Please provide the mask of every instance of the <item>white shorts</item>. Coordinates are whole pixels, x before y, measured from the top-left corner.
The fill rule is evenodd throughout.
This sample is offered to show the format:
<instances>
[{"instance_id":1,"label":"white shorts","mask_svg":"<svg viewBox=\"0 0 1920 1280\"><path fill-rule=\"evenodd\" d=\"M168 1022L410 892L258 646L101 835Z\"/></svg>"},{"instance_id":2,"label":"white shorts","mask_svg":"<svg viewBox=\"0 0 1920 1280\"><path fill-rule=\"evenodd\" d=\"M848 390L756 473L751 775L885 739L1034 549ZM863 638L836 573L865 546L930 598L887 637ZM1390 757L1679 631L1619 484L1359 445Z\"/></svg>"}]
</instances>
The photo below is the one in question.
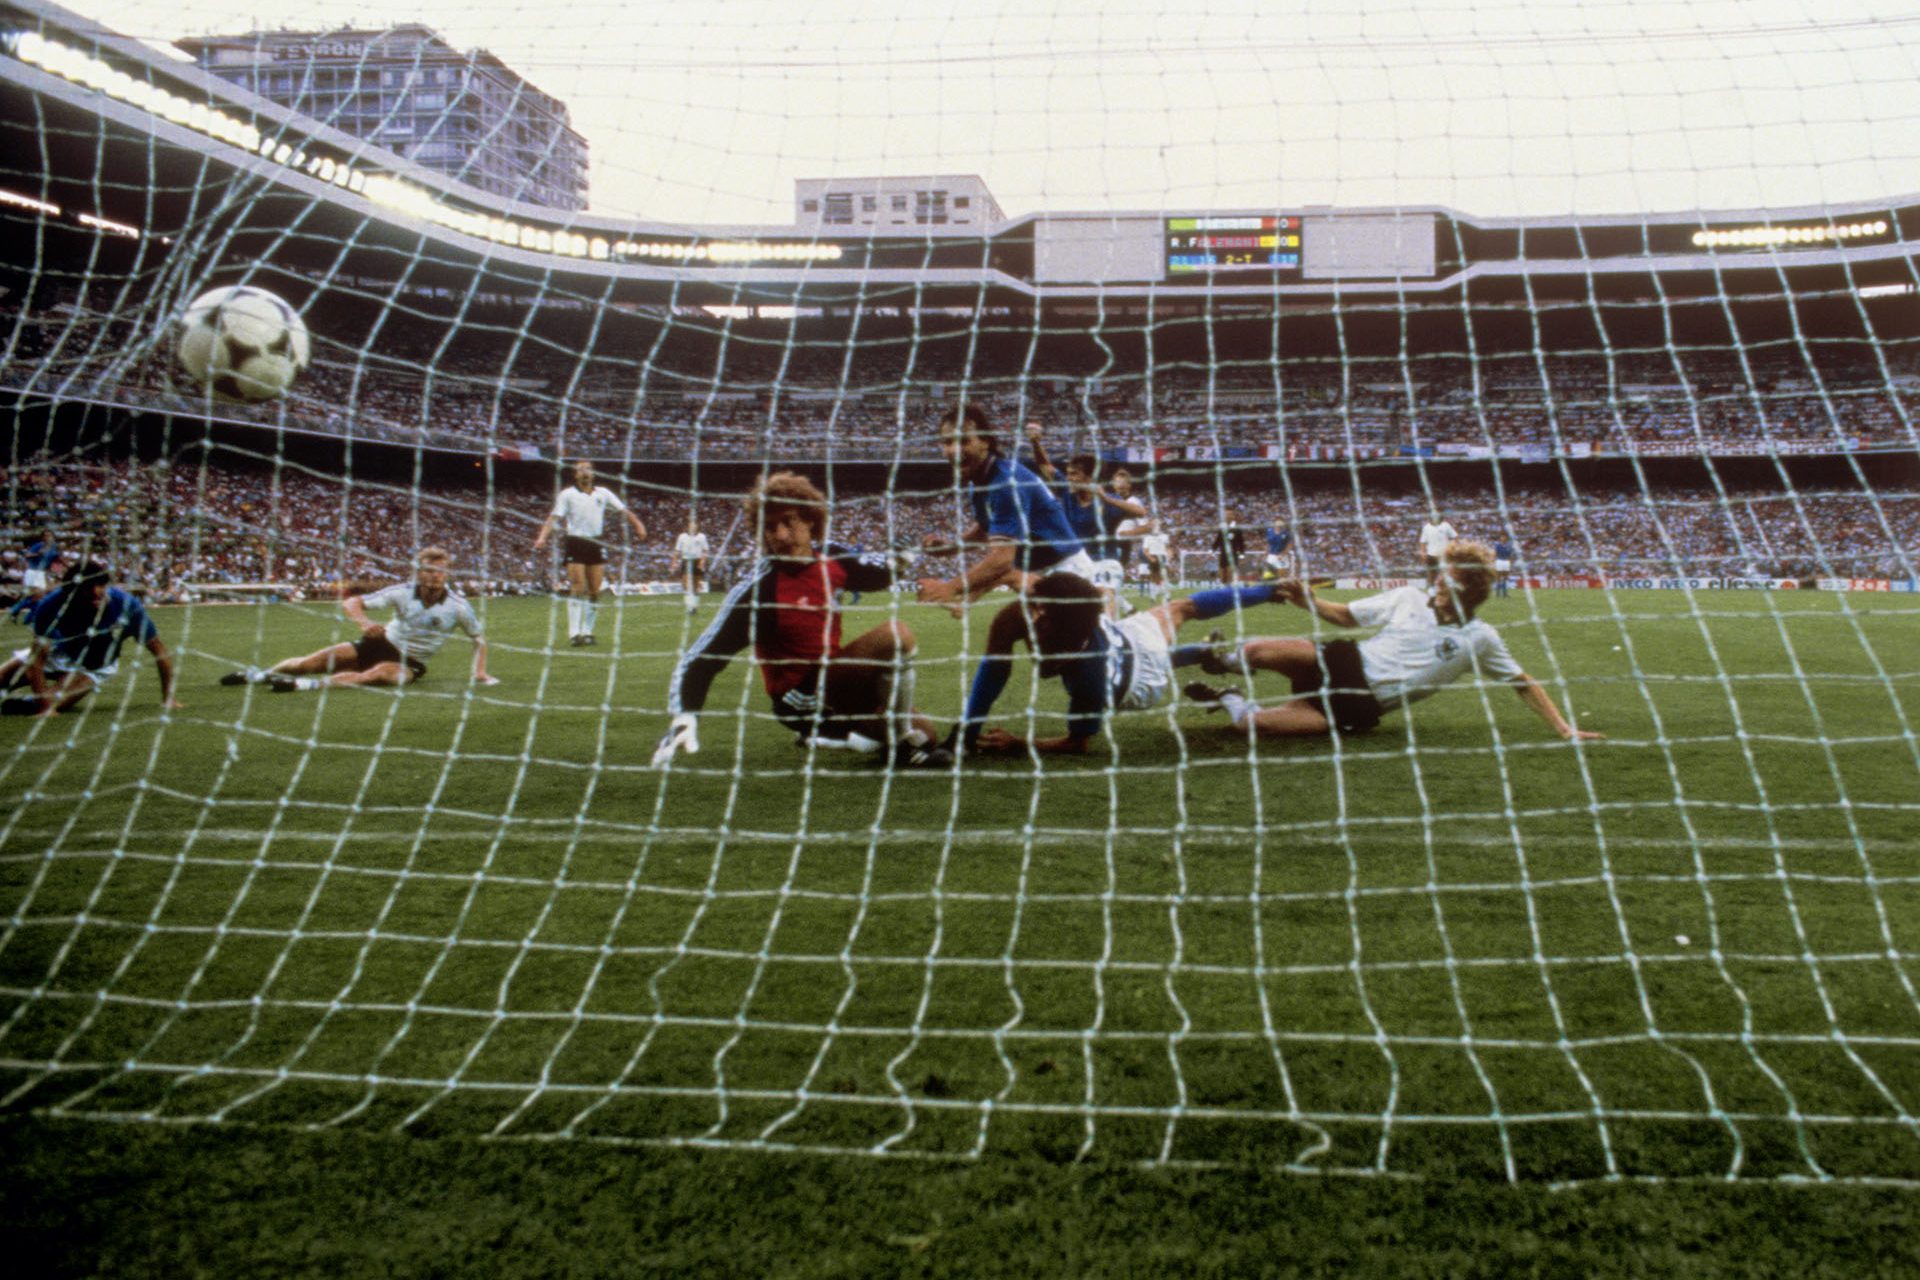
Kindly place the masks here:
<instances>
[{"instance_id":1,"label":"white shorts","mask_svg":"<svg viewBox=\"0 0 1920 1280\"><path fill-rule=\"evenodd\" d=\"M1174 682L1171 647L1160 618L1152 612L1141 612L1114 624L1132 642L1134 659L1132 679L1118 701L1120 709L1144 709L1159 705L1169 700Z\"/></svg>"},{"instance_id":2,"label":"white shorts","mask_svg":"<svg viewBox=\"0 0 1920 1280\"><path fill-rule=\"evenodd\" d=\"M1124 586L1125 570L1118 560L1110 559L1103 559L1093 562L1093 571L1090 580L1097 588L1108 591L1118 591Z\"/></svg>"},{"instance_id":3,"label":"white shorts","mask_svg":"<svg viewBox=\"0 0 1920 1280\"><path fill-rule=\"evenodd\" d=\"M40 569L28 568L23 570L22 581L23 588L30 592L37 592L46 590L49 586L47 571Z\"/></svg>"},{"instance_id":4,"label":"white shorts","mask_svg":"<svg viewBox=\"0 0 1920 1280\"><path fill-rule=\"evenodd\" d=\"M1294 564L1291 556L1281 556L1269 554L1265 558L1266 565L1281 576L1291 576L1294 571Z\"/></svg>"},{"instance_id":5,"label":"white shorts","mask_svg":"<svg viewBox=\"0 0 1920 1280\"><path fill-rule=\"evenodd\" d=\"M1083 549L1061 560L1040 574L1060 572L1069 573L1091 582L1096 582L1097 569L1095 563Z\"/></svg>"},{"instance_id":6,"label":"white shorts","mask_svg":"<svg viewBox=\"0 0 1920 1280\"><path fill-rule=\"evenodd\" d=\"M89 679L95 686L99 686L117 673L117 661L102 669L89 669L77 665L57 652L49 652L45 668L47 672L63 679L74 674L79 674ZM12 652L12 658L24 665L31 664L34 650L26 648Z\"/></svg>"},{"instance_id":7,"label":"white shorts","mask_svg":"<svg viewBox=\"0 0 1920 1280\"><path fill-rule=\"evenodd\" d=\"M1509 572L1511 567L1510 561L1506 560L1495 560L1494 565L1495 571L1503 574Z\"/></svg>"}]
</instances>

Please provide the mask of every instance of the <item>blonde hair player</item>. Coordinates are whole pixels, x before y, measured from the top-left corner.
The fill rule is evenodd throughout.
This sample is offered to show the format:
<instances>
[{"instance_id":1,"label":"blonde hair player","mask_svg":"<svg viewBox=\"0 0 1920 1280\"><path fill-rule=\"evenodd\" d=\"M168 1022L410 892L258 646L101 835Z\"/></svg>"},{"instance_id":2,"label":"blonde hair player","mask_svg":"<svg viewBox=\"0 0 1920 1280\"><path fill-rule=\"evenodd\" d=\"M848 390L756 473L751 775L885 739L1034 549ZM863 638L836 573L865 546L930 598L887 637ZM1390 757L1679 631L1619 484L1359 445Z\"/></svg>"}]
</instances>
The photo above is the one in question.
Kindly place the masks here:
<instances>
[{"instance_id":1,"label":"blonde hair player","mask_svg":"<svg viewBox=\"0 0 1920 1280\"><path fill-rule=\"evenodd\" d=\"M281 661L268 669L248 668L221 677L223 686L265 682L276 692L313 691L327 686L404 687L427 676L427 660L437 653L456 629L473 641L472 683L492 686L500 682L486 672L488 649L479 620L466 599L448 585L452 557L443 549L431 547L420 550L411 582L399 583L365 595L349 594L342 601L342 612L362 631L360 640L331 645L309 654ZM367 613L368 608L392 609L393 621L381 625Z\"/></svg>"},{"instance_id":2,"label":"blonde hair player","mask_svg":"<svg viewBox=\"0 0 1920 1280\"><path fill-rule=\"evenodd\" d=\"M1373 728L1384 714L1423 699L1474 671L1508 683L1526 704L1564 740L1600 740L1604 735L1575 728L1542 687L1515 662L1493 626L1473 616L1491 593L1495 573L1492 549L1478 542L1454 541L1442 550L1433 587L1408 586L1345 604L1316 599L1310 585L1291 578L1276 587L1281 596L1340 628L1380 627L1368 639L1316 642L1306 637L1252 640L1223 659L1203 660L1202 668L1217 673L1271 671L1287 676L1294 696L1282 705L1262 709L1238 691L1194 682L1183 690L1188 698L1225 709L1236 727L1275 737L1364 732Z\"/></svg>"}]
</instances>

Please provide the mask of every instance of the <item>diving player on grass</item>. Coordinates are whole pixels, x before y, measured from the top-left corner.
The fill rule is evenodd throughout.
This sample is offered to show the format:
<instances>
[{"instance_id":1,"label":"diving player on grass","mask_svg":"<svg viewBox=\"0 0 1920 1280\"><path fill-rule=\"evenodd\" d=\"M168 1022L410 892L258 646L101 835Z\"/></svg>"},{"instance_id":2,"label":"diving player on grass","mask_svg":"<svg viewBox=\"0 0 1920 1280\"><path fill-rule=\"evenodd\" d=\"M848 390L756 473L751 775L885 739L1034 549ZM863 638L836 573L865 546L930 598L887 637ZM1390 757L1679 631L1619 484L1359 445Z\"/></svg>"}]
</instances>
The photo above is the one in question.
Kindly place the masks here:
<instances>
[{"instance_id":1,"label":"diving player on grass","mask_svg":"<svg viewBox=\"0 0 1920 1280\"><path fill-rule=\"evenodd\" d=\"M112 584L109 569L95 562L73 564L62 586L38 598L26 618L34 636L31 646L15 653L0 669L0 692L24 682L34 694L31 699L9 699L0 705L5 714L50 715L71 709L117 674L119 653L127 641L135 639L151 651L160 677L162 706L178 710L182 705L173 698L175 671L171 655L138 597Z\"/></svg>"},{"instance_id":2,"label":"diving player on grass","mask_svg":"<svg viewBox=\"0 0 1920 1280\"><path fill-rule=\"evenodd\" d=\"M1295 695L1282 705L1261 709L1237 690L1190 683L1183 692L1189 699L1213 703L1229 714L1236 729L1252 728L1262 736L1307 736L1370 731L1385 713L1428 697L1446 685L1476 671L1505 682L1564 740L1600 740L1604 735L1574 728L1543 688L1520 668L1493 627L1473 616L1492 592L1495 553L1483 544L1456 540L1440 550L1432 587L1407 586L1346 604L1318 600L1309 585L1292 578L1275 585L1281 597L1340 627L1382 627L1363 641L1340 639L1319 643L1304 637L1249 641L1223 660L1210 654L1201 663L1213 673L1272 671L1288 676Z\"/></svg>"},{"instance_id":3,"label":"diving player on grass","mask_svg":"<svg viewBox=\"0 0 1920 1280\"><path fill-rule=\"evenodd\" d=\"M1006 605L995 615L956 735L967 753L1083 753L1111 710L1152 708L1171 699L1175 668L1219 660L1216 645L1173 646L1179 630L1186 622L1218 618L1236 609L1278 600L1279 584L1238 585L1205 590L1115 622L1106 616L1101 592L1087 580L1065 572L1040 577L1023 600ZM1060 678L1070 697L1065 734L1058 737L1028 739L985 723L1010 678L1015 644L1028 644L1043 676Z\"/></svg>"},{"instance_id":4,"label":"diving player on grass","mask_svg":"<svg viewBox=\"0 0 1920 1280\"><path fill-rule=\"evenodd\" d=\"M358 641L337 643L267 668L248 667L221 676L221 685L268 684L275 693L311 691L330 686L403 687L427 676L427 660L439 651L456 629L466 634L473 643L472 683L492 686L500 682L486 672L488 649L479 620L466 599L447 585L452 559L447 551L433 546L419 551L413 582L396 584L366 595L347 595L341 609L363 633ZM391 608L394 620L384 625L371 619L367 608Z\"/></svg>"},{"instance_id":5,"label":"diving player on grass","mask_svg":"<svg viewBox=\"0 0 1920 1280\"><path fill-rule=\"evenodd\" d=\"M951 756L935 742L936 726L913 709L915 637L901 621L887 622L843 643L837 596L842 590L882 591L892 586L890 559L825 541L828 506L818 487L801 475L782 472L764 477L746 499L746 515L765 553L753 572L726 594L716 617L681 658L667 692L671 724L652 757L655 768L668 765L677 751L698 752L697 715L703 708L713 681L736 652L751 644L776 719L795 734L800 745L892 752L887 758L896 767L936 768L950 766Z\"/></svg>"},{"instance_id":6,"label":"diving player on grass","mask_svg":"<svg viewBox=\"0 0 1920 1280\"><path fill-rule=\"evenodd\" d=\"M954 580L920 579L918 600L946 606L957 618L968 604L1002 584L1020 593L1042 573L1062 570L1092 581L1095 565L1074 533L1055 493L1038 475L1015 459L1002 454L987 414L974 403L944 411L939 424L939 447L964 484L964 496L975 523L955 542L934 534L924 540L927 554L945 554L984 544L987 553Z\"/></svg>"}]
</instances>

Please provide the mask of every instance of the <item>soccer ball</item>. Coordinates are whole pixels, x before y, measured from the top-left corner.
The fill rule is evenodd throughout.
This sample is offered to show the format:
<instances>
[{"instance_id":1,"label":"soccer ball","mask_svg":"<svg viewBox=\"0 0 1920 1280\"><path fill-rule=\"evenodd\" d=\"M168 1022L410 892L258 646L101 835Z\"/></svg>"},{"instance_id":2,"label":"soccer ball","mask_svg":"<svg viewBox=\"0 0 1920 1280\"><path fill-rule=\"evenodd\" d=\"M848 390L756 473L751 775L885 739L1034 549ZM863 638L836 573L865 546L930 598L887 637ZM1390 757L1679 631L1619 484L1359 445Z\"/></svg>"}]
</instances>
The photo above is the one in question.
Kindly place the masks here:
<instances>
[{"instance_id":1,"label":"soccer ball","mask_svg":"<svg viewBox=\"0 0 1920 1280\"><path fill-rule=\"evenodd\" d=\"M177 355L185 372L222 401L259 402L282 396L310 361L310 340L306 326L296 311L278 295L254 286L231 286L213 289L194 300L177 321Z\"/></svg>"}]
</instances>

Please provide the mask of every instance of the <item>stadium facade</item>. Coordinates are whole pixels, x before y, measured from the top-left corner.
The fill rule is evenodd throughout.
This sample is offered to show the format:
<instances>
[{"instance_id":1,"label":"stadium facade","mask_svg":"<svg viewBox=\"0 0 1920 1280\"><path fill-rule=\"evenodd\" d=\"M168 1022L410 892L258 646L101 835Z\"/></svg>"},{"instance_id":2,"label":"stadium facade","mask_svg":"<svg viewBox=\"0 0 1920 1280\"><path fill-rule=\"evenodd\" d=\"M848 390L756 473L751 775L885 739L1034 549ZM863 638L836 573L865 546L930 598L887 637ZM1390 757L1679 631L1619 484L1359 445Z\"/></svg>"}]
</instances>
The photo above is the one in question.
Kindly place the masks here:
<instances>
[{"instance_id":1,"label":"stadium facade","mask_svg":"<svg viewBox=\"0 0 1920 1280\"><path fill-rule=\"evenodd\" d=\"M493 196L558 210L585 209L588 184L588 145L571 124L567 105L531 84L486 50L460 51L429 27L407 24L376 31L264 31L183 39L176 42L204 71L269 100Z\"/></svg>"}]
</instances>

